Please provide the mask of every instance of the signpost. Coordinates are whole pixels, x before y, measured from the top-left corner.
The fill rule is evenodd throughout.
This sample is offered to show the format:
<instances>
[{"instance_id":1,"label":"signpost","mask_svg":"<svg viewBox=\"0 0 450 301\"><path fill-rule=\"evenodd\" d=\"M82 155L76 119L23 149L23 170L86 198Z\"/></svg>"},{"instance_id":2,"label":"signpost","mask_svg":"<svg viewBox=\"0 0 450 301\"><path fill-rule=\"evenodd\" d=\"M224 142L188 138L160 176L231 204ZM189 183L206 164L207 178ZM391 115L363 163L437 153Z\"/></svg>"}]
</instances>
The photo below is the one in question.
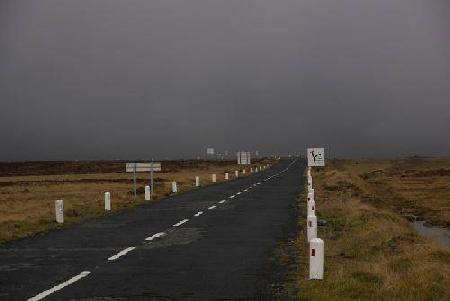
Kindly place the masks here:
<instances>
[{"instance_id":1,"label":"signpost","mask_svg":"<svg viewBox=\"0 0 450 301\"><path fill-rule=\"evenodd\" d=\"M139 172L150 172L150 184L151 188L150 195L150 200L153 193L153 172L157 171L155 172L161 171L161 163L159 162L153 162L149 163L126 163L126 172L129 173L133 173L134 195L135 200L137 195L136 186L136 173Z\"/></svg>"},{"instance_id":2,"label":"signpost","mask_svg":"<svg viewBox=\"0 0 450 301\"><path fill-rule=\"evenodd\" d=\"M325 161L324 148L308 148L307 150L308 166L311 167L321 166L325 166Z\"/></svg>"},{"instance_id":3,"label":"signpost","mask_svg":"<svg viewBox=\"0 0 450 301\"><path fill-rule=\"evenodd\" d=\"M242 152L242 151L237 153L237 164L242 165L247 165L251 164L251 156L250 152Z\"/></svg>"}]
</instances>

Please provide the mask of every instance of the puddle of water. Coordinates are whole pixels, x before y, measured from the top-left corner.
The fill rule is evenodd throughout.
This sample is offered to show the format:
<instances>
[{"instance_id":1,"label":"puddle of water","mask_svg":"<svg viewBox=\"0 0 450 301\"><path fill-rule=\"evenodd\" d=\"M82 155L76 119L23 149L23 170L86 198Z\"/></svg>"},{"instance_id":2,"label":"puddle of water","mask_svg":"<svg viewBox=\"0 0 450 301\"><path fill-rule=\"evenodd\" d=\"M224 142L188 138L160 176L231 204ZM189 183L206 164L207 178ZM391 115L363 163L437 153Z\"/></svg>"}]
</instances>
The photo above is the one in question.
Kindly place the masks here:
<instances>
[{"instance_id":1,"label":"puddle of water","mask_svg":"<svg viewBox=\"0 0 450 301\"><path fill-rule=\"evenodd\" d=\"M425 221L414 221L412 222L413 226L418 233L420 235L428 238L436 242L446 246L450 248L450 230L444 228L432 226L428 226Z\"/></svg>"}]
</instances>

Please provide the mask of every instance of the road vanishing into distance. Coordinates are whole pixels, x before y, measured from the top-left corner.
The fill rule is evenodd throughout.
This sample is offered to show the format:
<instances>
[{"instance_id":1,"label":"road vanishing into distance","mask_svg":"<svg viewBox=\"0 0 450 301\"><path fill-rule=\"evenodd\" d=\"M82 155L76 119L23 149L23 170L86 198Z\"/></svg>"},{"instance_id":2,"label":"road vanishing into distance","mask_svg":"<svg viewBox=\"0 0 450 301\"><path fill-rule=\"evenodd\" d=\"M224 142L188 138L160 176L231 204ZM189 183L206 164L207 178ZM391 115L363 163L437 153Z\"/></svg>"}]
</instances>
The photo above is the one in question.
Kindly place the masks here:
<instances>
[{"instance_id":1,"label":"road vanishing into distance","mask_svg":"<svg viewBox=\"0 0 450 301\"><path fill-rule=\"evenodd\" d=\"M295 213L296 199L302 188L305 162L299 159L283 159L271 168L248 177L209 186L173 196L164 200L139 206L80 224L68 226L46 234L8 244L0 248L0 300L93 300L97 301L136 300L264 300L271 272L270 259L277 242L295 229Z\"/></svg>"}]
</instances>

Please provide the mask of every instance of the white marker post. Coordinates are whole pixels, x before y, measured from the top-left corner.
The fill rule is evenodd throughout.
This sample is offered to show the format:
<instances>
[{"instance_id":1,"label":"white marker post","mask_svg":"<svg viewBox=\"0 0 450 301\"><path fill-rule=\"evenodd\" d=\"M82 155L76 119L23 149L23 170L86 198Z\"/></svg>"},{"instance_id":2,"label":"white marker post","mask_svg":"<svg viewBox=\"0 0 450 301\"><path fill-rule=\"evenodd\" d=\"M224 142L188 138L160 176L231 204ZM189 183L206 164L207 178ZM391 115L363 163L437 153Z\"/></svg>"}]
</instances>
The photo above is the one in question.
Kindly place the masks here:
<instances>
[{"instance_id":1,"label":"white marker post","mask_svg":"<svg viewBox=\"0 0 450 301\"><path fill-rule=\"evenodd\" d=\"M319 279L319 280L323 279L324 269L324 243L322 239L318 238L314 238L310 240L310 273L309 278L312 279Z\"/></svg>"},{"instance_id":2,"label":"white marker post","mask_svg":"<svg viewBox=\"0 0 450 301\"><path fill-rule=\"evenodd\" d=\"M309 241L314 238L317 238L317 217L314 215L308 215L307 218L307 240Z\"/></svg>"},{"instance_id":3,"label":"white marker post","mask_svg":"<svg viewBox=\"0 0 450 301\"><path fill-rule=\"evenodd\" d=\"M151 189L149 185L146 185L145 188L145 200L147 201L151 200Z\"/></svg>"},{"instance_id":4,"label":"white marker post","mask_svg":"<svg viewBox=\"0 0 450 301\"><path fill-rule=\"evenodd\" d=\"M246 172L246 170L244 168L242 172L244 175Z\"/></svg>"},{"instance_id":5,"label":"white marker post","mask_svg":"<svg viewBox=\"0 0 450 301\"><path fill-rule=\"evenodd\" d=\"M199 176L196 176L195 181L195 186L198 187L200 186L200 180Z\"/></svg>"},{"instance_id":6,"label":"white marker post","mask_svg":"<svg viewBox=\"0 0 450 301\"><path fill-rule=\"evenodd\" d=\"M313 200L309 201L308 200L307 207L307 214L308 216L310 215L314 215L315 217L315 201Z\"/></svg>"},{"instance_id":7,"label":"white marker post","mask_svg":"<svg viewBox=\"0 0 450 301\"><path fill-rule=\"evenodd\" d=\"M217 178L216 180L216 174L212 174L212 182L215 183L216 183Z\"/></svg>"},{"instance_id":8,"label":"white marker post","mask_svg":"<svg viewBox=\"0 0 450 301\"><path fill-rule=\"evenodd\" d=\"M229 173L225 173L225 180L229 180Z\"/></svg>"},{"instance_id":9,"label":"white marker post","mask_svg":"<svg viewBox=\"0 0 450 301\"><path fill-rule=\"evenodd\" d=\"M239 173L236 169L235 173L235 177L238 178Z\"/></svg>"},{"instance_id":10,"label":"white marker post","mask_svg":"<svg viewBox=\"0 0 450 301\"><path fill-rule=\"evenodd\" d=\"M55 203L55 210L56 222L62 224L64 221L64 209L63 200L56 200Z\"/></svg>"},{"instance_id":11,"label":"white marker post","mask_svg":"<svg viewBox=\"0 0 450 301\"><path fill-rule=\"evenodd\" d=\"M111 209L111 205L110 192L105 192L104 195L104 201L105 211L110 211Z\"/></svg>"},{"instance_id":12,"label":"white marker post","mask_svg":"<svg viewBox=\"0 0 450 301\"><path fill-rule=\"evenodd\" d=\"M177 191L177 184L174 180L172 183L172 193L177 193L178 189Z\"/></svg>"},{"instance_id":13,"label":"white marker post","mask_svg":"<svg viewBox=\"0 0 450 301\"><path fill-rule=\"evenodd\" d=\"M253 168L250 168L250 172L253 173Z\"/></svg>"},{"instance_id":14,"label":"white marker post","mask_svg":"<svg viewBox=\"0 0 450 301\"><path fill-rule=\"evenodd\" d=\"M315 201L314 196L314 190L312 190L312 191L308 193L307 200L307 202L311 201Z\"/></svg>"}]
</instances>

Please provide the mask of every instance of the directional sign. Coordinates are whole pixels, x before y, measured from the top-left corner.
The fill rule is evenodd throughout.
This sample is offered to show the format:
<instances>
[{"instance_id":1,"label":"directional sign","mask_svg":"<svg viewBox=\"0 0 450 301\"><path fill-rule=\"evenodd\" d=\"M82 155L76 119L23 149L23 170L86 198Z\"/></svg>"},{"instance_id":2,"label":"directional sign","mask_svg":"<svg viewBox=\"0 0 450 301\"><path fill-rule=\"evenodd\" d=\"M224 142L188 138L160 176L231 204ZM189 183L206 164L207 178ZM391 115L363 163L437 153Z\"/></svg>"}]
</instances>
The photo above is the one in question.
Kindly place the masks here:
<instances>
[{"instance_id":1,"label":"directional sign","mask_svg":"<svg viewBox=\"0 0 450 301\"><path fill-rule=\"evenodd\" d=\"M152 163L126 163L126 172L149 172L153 171L158 172L156 171L161 171L161 163L159 162L156 162Z\"/></svg>"},{"instance_id":2,"label":"directional sign","mask_svg":"<svg viewBox=\"0 0 450 301\"><path fill-rule=\"evenodd\" d=\"M324 148L308 148L307 151L308 162L308 166L313 166L311 167L318 166L325 166L325 159L324 152Z\"/></svg>"},{"instance_id":3,"label":"directional sign","mask_svg":"<svg viewBox=\"0 0 450 301\"><path fill-rule=\"evenodd\" d=\"M206 151L207 155L214 155L215 153L215 152L214 148L207 148Z\"/></svg>"}]
</instances>

